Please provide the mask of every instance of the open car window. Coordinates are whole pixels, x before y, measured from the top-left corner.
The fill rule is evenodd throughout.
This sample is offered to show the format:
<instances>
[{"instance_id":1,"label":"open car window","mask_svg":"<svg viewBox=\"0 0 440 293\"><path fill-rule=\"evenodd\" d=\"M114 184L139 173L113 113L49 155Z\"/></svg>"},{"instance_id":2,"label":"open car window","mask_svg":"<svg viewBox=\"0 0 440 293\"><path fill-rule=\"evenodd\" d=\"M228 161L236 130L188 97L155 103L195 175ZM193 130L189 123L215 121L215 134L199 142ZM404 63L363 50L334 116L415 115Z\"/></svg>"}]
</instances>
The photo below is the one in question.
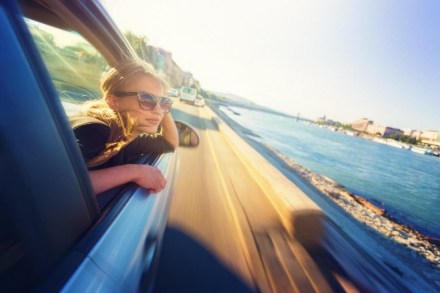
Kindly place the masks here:
<instances>
[{"instance_id":1,"label":"open car window","mask_svg":"<svg viewBox=\"0 0 440 293\"><path fill-rule=\"evenodd\" d=\"M29 291L48 292L94 292L98 290L109 292L123 291L144 286L151 288L157 267L158 253L167 217L177 160L173 153L139 158L139 163L155 165L167 179L168 185L159 195L153 196L133 183L122 186L112 194L100 201L93 192L88 172L67 116L77 111L80 103L101 98L99 85L102 72L128 58L136 58L135 53L99 2L50 0L20 1L7 0L0 2L0 32L2 47L0 83L2 87L0 126L0 184L2 188L0 195L0 292L25 292Z\"/></svg>"},{"instance_id":2,"label":"open car window","mask_svg":"<svg viewBox=\"0 0 440 293\"><path fill-rule=\"evenodd\" d=\"M107 62L99 52L81 36L77 32L63 30L44 24L29 19L25 19L27 25L40 53L61 100L67 115L74 113L79 108L79 104L85 101L97 99L101 97L99 89L99 83L102 73L109 67Z\"/></svg>"}]
</instances>

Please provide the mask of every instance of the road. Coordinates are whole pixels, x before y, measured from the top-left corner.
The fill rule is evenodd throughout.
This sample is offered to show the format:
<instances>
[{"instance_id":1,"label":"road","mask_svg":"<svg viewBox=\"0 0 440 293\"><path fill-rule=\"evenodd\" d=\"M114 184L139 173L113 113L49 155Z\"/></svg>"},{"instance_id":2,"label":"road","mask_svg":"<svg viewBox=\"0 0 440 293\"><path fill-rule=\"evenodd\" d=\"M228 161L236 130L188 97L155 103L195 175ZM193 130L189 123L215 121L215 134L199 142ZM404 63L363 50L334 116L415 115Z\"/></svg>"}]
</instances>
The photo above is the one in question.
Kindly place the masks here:
<instances>
[{"instance_id":1,"label":"road","mask_svg":"<svg viewBox=\"0 0 440 293\"><path fill-rule=\"evenodd\" d=\"M173 118L190 123L199 132L200 144L195 148L178 147L179 166L174 184L173 196L159 268L156 288L157 292L304 292L328 292L333 291L302 247L285 232L278 215L267 196L242 162L236 150L218 129L209 110L177 102L173 111Z\"/></svg>"}]
</instances>

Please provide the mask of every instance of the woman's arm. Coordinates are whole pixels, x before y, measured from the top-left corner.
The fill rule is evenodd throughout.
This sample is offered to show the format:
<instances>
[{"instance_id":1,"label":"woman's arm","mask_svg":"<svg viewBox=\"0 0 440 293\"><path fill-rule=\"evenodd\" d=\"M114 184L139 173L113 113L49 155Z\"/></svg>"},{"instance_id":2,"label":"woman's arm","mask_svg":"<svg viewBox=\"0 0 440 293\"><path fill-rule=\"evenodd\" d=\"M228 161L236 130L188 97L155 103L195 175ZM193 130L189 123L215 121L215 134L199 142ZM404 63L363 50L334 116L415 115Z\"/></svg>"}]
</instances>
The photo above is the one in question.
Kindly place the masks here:
<instances>
[{"instance_id":1,"label":"woman's arm","mask_svg":"<svg viewBox=\"0 0 440 293\"><path fill-rule=\"evenodd\" d=\"M176 149L179 144L179 140L177 128L171 115L171 113L166 113L168 114L165 114L161 124L162 128L162 136Z\"/></svg>"},{"instance_id":2,"label":"woman's arm","mask_svg":"<svg viewBox=\"0 0 440 293\"><path fill-rule=\"evenodd\" d=\"M152 193L156 193L162 190L166 185L166 180L159 169L153 166L136 164L128 164L92 171L88 171L91 179L92 186L96 194L103 192L112 188L129 182L133 182L144 188L149 189Z\"/></svg>"}]
</instances>

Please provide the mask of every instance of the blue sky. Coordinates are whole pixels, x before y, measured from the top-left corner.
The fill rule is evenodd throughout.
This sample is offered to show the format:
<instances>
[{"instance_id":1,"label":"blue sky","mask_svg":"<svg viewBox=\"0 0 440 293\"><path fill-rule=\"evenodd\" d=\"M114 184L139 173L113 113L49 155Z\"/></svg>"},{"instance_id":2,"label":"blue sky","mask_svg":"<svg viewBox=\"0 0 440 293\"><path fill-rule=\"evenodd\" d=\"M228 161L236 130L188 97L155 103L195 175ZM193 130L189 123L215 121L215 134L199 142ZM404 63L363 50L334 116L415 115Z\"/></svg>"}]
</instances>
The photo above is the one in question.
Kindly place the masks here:
<instances>
[{"instance_id":1,"label":"blue sky","mask_svg":"<svg viewBox=\"0 0 440 293\"><path fill-rule=\"evenodd\" d=\"M365 116L379 124L405 129L440 130L440 1L372 0L359 1L344 0L320 1L306 0L302 1L286 0L258 1L230 0L188 0L184 1L172 0L151 1L139 0L105 0L103 2L117 23L123 28L148 37L152 45L161 47L171 52L175 60L183 70L192 72L205 89L236 94L262 105L285 112L310 118L322 116L343 122L350 122Z\"/></svg>"}]
</instances>

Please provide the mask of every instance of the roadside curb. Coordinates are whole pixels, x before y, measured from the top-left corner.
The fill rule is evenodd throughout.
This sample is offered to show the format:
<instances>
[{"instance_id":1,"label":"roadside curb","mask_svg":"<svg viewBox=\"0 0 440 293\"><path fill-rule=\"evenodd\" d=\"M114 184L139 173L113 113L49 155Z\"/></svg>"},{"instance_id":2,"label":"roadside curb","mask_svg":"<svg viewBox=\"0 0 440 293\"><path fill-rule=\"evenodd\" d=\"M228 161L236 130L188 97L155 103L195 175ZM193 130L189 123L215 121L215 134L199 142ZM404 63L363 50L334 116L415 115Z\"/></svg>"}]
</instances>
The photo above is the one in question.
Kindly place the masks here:
<instances>
[{"instance_id":1,"label":"roadside curb","mask_svg":"<svg viewBox=\"0 0 440 293\"><path fill-rule=\"evenodd\" d=\"M284 227L290 234L294 238L299 240L304 246L319 246L323 236L323 229L322 225L323 213L321 209L303 192L287 178L265 158L252 147L242 138L209 107L204 107L217 125L219 130L230 144L236 154L244 164L250 173L263 191L278 213Z\"/></svg>"}]
</instances>

